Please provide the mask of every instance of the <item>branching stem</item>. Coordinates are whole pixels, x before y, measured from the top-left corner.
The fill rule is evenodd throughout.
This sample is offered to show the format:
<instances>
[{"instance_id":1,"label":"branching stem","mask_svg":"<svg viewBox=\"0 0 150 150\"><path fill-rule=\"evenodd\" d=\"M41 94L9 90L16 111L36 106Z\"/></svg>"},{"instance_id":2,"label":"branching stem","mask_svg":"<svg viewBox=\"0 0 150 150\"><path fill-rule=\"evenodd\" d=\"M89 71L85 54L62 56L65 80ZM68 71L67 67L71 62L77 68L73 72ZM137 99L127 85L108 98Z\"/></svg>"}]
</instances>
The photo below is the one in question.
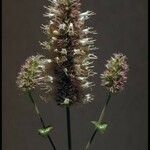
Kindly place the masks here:
<instances>
[{"instance_id":1,"label":"branching stem","mask_svg":"<svg viewBox=\"0 0 150 150\"><path fill-rule=\"evenodd\" d=\"M36 103L35 102L31 92L29 90L28 95L31 101L34 106L36 113L37 114L39 118L43 128L47 128L46 127L45 123L40 113ZM54 144L54 143L49 135L47 137L49 141L53 148L53 150L56 150L56 148Z\"/></svg>"},{"instance_id":2,"label":"branching stem","mask_svg":"<svg viewBox=\"0 0 150 150\"><path fill-rule=\"evenodd\" d=\"M109 102L111 97L111 93L109 93L107 97L107 99L101 113L99 118L98 122L101 123L104 116L105 111L107 106ZM90 146L94 139L94 137L95 137L98 130L96 127L91 137L86 146L85 150L88 150Z\"/></svg>"}]
</instances>

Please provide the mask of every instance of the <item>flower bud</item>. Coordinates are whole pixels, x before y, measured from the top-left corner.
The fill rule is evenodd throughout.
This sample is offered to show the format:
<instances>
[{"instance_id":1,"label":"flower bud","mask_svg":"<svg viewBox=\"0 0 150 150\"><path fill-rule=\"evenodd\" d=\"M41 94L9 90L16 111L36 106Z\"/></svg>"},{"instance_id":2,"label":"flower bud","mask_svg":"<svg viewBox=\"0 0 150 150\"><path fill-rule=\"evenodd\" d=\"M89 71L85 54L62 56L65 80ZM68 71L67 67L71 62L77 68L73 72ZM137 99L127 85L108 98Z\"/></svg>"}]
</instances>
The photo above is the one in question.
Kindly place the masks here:
<instances>
[{"instance_id":1,"label":"flower bud","mask_svg":"<svg viewBox=\"0 0 150 150\"><path fill-rule=\"evenodd\" d=\"M126 59L128 58L125 55L121 54L114 54L114 57L111 57L111 59L107 61L106 68L106 69L102 75L101 73L101 83L102 81L101 85L105 87L106 87L107 90L112 93L117 93L121 91L122 89L123 91L124 85L127 81L127 73L129 69Z\"/></svg>"}]
</instances>

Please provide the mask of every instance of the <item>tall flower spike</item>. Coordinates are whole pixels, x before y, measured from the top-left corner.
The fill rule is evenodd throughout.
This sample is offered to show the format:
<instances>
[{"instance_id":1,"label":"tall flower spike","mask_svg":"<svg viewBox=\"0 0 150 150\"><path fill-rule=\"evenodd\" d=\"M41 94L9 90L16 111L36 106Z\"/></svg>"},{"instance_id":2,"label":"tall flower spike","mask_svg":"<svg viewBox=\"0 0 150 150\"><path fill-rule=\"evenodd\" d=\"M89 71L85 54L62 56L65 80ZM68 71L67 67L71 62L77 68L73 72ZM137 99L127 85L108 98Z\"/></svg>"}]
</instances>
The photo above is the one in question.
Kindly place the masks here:
<instances>
[{"instance_id":1,"label":"tall flower spike","mask_svg":"<svg viewBox=\"0 0 150 150\"><path fill-rule=\"evenodd\" d=\"M126 56L120 53L121 54L114 54L114 57L111 57L111 59L107 61L106 68L106 69L102 75L101 73L101 78L102 82L101 85L105 87L106 87L107 90L112 93L117 93L124 89L124 83L126 83L127 79L127 73L129 69L126 59L128 58Z\"/></svg>"},{"instance_id":2,"label":"tall flower spike","mask_svg":"<svg viewBox=\"0 0 150 150\"><path fill-rule=\"evenodd\" d=\"M53 77L49 76L46 72L46 65L50 64L51 63L51 59L45 59L43 55L35 55L37 56L32 56L27 59L26 59L25 63L21 68L21 70L18 75L17 80L17 84L19 88L23 91L29 91L36 88L38 86L43 90L47 92L50 92L51 90L51 84L53 81Z\"/></svg>"},{"instance_id":3,"label":"tall flower spike","mask_svg":"<svg viewBox=\"0 0 150 150\"><path fill-rule=\"evenodd\" d=\"M52 60L53 68L52 68L55 79L54 82L55 87L54 91L55 99L58 104L72 104L78 102L84 103L89 102L93 100L93 96L90 94L91 88L94 84L92 82L88 81L90 77L94 76L96 73L92 70L93 66L91 66L93 62L97 57L91 51L96 49L94 45L95 40L87 35L90 34L96 34L92 27L85 27L85 21L91 16L95 14L91 11L88 11L81 13L80 8L81 5L80 0L50 0L50 6L45 7L47 11L44 16L50 19L49 23L46 25L42 25L43 32L47 35L49 41L41 43L42 46L49 51L49 55Z\"/></svg>"}]
</instances>

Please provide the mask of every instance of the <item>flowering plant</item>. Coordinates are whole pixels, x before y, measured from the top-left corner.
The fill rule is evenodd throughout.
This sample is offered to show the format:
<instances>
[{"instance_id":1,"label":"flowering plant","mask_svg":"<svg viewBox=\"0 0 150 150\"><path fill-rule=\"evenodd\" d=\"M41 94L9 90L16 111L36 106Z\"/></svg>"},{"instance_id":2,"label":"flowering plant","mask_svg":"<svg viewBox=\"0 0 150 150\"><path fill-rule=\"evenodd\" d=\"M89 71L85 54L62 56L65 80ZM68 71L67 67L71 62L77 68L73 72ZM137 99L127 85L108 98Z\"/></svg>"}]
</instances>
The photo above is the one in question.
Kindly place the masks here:
<instances>
[{"instance_id":1,"label":"flowering plant","mask_svg":"<svg viewBox=\"0 0 150 150\"><path fill-rule=\"evenodd\" d=\"M46 126L35 100L32 94L32 91L38 88L43 94L39 94L40 98L46 101L49 99L49 96L55 100L58 105L66 109L67 122L68 136L68 150L72 149L71 133L70 114L70 110L71 106L78 103L81 104L86 104L91 102L94 100L94 96L91 94L92 88L95 84L91 80L93 76L97 74L97 73L93 71L94 66L92 65L97 57L93 51L97 49L94 45L95 39L94 39L88 35L97 34L92 27L86 27L85 24L86 20L91 16L96 14L91 11L81 12L81 5L80 0L49 0L50 4L48 7L44 6L47 11L44 16L49 18L48 24L40 26L47 37L47 41L40 42L42 49L46 49L48 53L48 58L42 55L31 56L26 60L24 65L22 66L17 78L17 85L23 92L27 93L29 97L42 124L42 128L38 130L39 134L44 137L48 138L51 144L53 149L56 150L56 146L50 136L50 132L54 128L50 126ZM117 53L109 60L106 65L106 69L103 74L100 75L101 81L101 85L105 87L108 92L109 93L105 104L103 108L98 121L91 121L95 128L94 132L91 137L84 150L88 150L95 136L98 131L103 134L107 127L107 124L104 124L103 121L105 110L112 95L117 93L123 90L127 77L128 65L126 61L127 57L121 53Z\"/></svg>"}]
</instances>

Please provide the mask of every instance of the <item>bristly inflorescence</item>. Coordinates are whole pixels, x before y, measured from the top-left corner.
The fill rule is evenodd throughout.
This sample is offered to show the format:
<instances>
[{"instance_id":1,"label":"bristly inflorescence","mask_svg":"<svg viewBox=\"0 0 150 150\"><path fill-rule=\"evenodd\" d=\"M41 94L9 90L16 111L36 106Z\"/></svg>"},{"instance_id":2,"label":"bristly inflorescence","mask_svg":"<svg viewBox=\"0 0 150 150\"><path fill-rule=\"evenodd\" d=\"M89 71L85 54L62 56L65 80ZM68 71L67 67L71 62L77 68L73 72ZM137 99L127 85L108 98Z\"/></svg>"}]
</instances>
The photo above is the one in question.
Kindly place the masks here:
<instances>
[{"instance_id":1,"label":"bristly inflorescence","mask_svg":"<svg viewBox=\"0 0 150 150\"><path fill-rule=\"evenodd\" d=\"M35 55L37 56L32 56L26 59L25 63L26 64L22 65L21 70L18 75L17 80L17 84L20 89L25 92L26 91L30 91L34 89L38 86L40 87L40 89L44 90L46 93L51 91L51 85L53 81L53 78L47 74L46 67L48 65L52 62L51 61L50 59L45 59L43 55Z\"/></svg>"},{"instance_id":2,"label":"bristly inflorescence","mask_svg":"<svg viewBox=\"0 0 150 150\"><path fill-rule=\"evenodd\" d=\"M96 49L94 45L95 40L91 37L88 37L89 34L96 34L92 27L85 27L85 21L91 16L95 14L91 11L88 11L81 13L80 9L81 3L80 5L80 0L49 0L50 4L47 8L46 6L47 12L44 16L49 18L48 24L41 27L46 35L47 35L48 39L47 41L41 43L44 49L48 50L50 59L52 60L53 68L54 82L54 87L55 87L54 91L55 99L58 104L72 104L76 102L81 102L85 103L93 100L93 95L89 94L91 90L92 86L94 86L93 82L89 82L89 78L94 76L96 74L92 68L93 60L97 58L92 51Z\"/></svg>"},{"instance_id":3,"label":"bristly inflorescence","mask_svg":"<svg viewBox=\"0 0 150 150\"><path fill-rule=\"evenodd\" d=\"M127 73L129 69L128 65L126 59L127 61L127 57L124 55L120 53L118 54L114 54L114 57L111 57L111 59L107 61L106 68L106 69L102 75L101 73L101 78L102 82L101 85L106 87L107 90L112 93L117 93L124 89L124 84L126 83L127 79Z\"/></svg>"}]
</instances>

